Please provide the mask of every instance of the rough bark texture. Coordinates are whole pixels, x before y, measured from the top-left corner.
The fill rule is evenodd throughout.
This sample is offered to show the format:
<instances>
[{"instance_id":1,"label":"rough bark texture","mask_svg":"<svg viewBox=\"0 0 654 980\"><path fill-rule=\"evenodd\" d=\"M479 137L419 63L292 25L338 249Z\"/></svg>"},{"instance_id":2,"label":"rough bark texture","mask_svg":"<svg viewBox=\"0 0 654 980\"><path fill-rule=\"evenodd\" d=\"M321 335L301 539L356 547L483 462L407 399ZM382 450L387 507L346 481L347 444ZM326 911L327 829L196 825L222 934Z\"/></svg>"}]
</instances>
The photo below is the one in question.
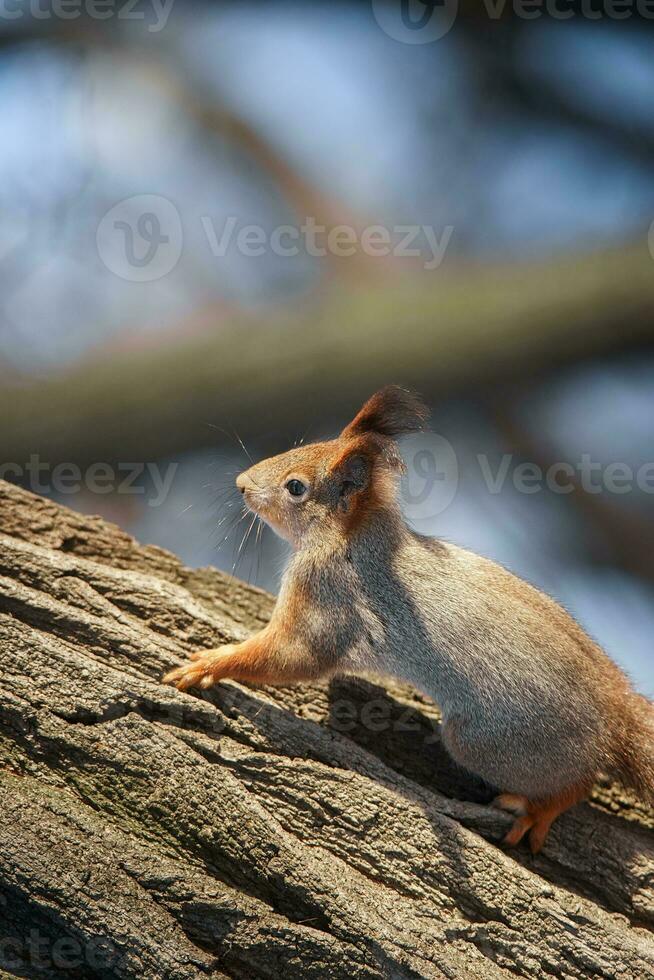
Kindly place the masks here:
<instances>
[{"instance_id":1,"label":"rough bark texture","mask_svg":"<svg viewBox=\"0 0 654 980\"><path fill-rule=\"evenodd\" d=\"M409 688L356 681L255 691L231 682L203 695L182 694L159 683L161 675L194 648L234 640L266 621L272 599L215 571L190 571L161 549L141 546L102 520L82 517L0 482L0 912L0 977L40 976L160 978L245 977L487 978L514 977L654 977L654 855L651 814L609 786L558 822L538 859L522 849L507 854L496 844L511 818L485 807L491 791L455 769L439 745L437 709Z\"/></svg>"}]
</instances>

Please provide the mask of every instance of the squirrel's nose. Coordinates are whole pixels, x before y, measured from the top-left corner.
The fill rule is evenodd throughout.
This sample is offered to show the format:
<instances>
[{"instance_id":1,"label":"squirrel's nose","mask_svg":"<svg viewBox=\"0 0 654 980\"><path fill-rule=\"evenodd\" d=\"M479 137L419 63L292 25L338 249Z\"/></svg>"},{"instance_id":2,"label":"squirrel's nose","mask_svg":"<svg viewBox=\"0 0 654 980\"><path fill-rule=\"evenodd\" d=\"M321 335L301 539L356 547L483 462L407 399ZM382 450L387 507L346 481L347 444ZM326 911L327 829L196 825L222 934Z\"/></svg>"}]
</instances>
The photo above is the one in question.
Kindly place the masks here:
<instances>
[{"instance_id":1,"label":"squirrel's nose","mask_svg":"<svg viewBox=\"0 0 654 980\"><path fill-rule=\"evenodd\" d=\"M255 486L253 482L249 477L246 472L242 472L236 479L236 485L240 492L244 493L246 489L251 489Z\"/></svg>"}]
</instances>

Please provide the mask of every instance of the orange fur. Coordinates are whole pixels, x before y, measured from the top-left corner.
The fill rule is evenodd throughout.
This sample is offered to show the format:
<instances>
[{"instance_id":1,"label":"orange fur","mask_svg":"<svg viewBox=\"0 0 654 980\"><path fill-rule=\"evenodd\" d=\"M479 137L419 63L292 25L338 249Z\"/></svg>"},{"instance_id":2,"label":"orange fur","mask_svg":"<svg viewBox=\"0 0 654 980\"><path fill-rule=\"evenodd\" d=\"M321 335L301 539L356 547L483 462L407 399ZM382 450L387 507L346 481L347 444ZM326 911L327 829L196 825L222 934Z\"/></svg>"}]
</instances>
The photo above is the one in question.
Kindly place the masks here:
<instances>
[{"instance_id":1,"label":"orange fur","mask_svg":"<svg viewBox=\"0 0 654 980\"><path fill-rule=\"evenodd\" d=\"M294 649L297 645L292 643L271 625L239 644L198 652L191 655L191 662L168 673L164 679L164 683L174 683L181 691L196 686L206 689L227 678L254 683L277 684L313 679L321 673L314 659Z\"/></svg>"},{"instance_id":2,"label":"orange fur","mask_svg":"<svg viewBox=\"0 0 654 980\"><path fill-rule=\"evenodd\" d=\"M559 795L543 800L532 801L514 794L501 794L496 803L502 808L519 814L511 829L504 838L504 843L508 846L516 846L528 832L530 847L533 854L538 853L542 848L552 824L561 814L586 798L590 791L590 785L574 786Z\"/></svg>"},{"instance_id":3,"label":"orange fur","mask_svg":"<svg viewBox=\"0 0 654 980\"><path fill-rule=\"evenodd\" d=\"M364 461L367 468L365 483L355 488L342 499L340 511L342 515L342 529L347 537L369 516L393 500L396 490L393 471L400 469L401 461L396 464L395 459L386 449L385 443L390 441L366 435L338 440L336 444L340 451L330 460L328 473L336 484L342 478L347 477L348 467L359 458Z\"/></svg>"}]
</instances>

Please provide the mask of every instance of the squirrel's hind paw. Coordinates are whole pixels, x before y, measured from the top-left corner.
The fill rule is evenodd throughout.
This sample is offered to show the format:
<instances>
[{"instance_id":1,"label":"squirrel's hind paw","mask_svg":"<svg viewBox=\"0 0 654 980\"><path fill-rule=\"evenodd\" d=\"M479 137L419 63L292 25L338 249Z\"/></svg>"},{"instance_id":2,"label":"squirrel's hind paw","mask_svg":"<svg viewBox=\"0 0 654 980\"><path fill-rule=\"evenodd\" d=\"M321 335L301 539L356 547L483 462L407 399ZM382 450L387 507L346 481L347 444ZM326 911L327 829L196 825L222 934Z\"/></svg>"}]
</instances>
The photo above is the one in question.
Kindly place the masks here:
<instances>
[{"instance_id":1,"label":"squirrel's hind paw","mask_svg":"<svg viewBox=\"0 0 654 980\"><path fill-rule=\"evenodd\" d=\"M528 832L529 836L529 846L532 854L536 855L541 851L550 829L552 821L550 818L538 818L531 813L517 818L511 829L504 838L503 843L507 846L516 846Z\"/></svg>"},{"instance_id":2,"label":"squirrel's hind paw","mask_svg":"<svg viewBox=\"0 0 654 980\"><path fill-rule=\"evenodd\" d=\"M518 817L514 822L510 830L503 839L503 843L507 846L516 846L523 838L534 826L536 821L533 815L524 814Z\"/></svg>"},{"instance_id":3,"label":"squirrel's hind paw","mask_svg":"<svg viewBox=\"0 0 654 980\"><path fill-rule=\"evenodd\" d=\"M512 827L504 839L504 844L511 846L517 845L529 831L529 842L532 853L536 854L542 849L552 824L561 814L582 800L588 795L590 784L582 783L546 800L533 801L510 794L503 794L496 800L512 804L519 800L524 800L525 806L524 810L514 822ZM504 809L510 809L505 804ZM518 813L517 809L512 811Z\"/></svg>"}]
</instances>

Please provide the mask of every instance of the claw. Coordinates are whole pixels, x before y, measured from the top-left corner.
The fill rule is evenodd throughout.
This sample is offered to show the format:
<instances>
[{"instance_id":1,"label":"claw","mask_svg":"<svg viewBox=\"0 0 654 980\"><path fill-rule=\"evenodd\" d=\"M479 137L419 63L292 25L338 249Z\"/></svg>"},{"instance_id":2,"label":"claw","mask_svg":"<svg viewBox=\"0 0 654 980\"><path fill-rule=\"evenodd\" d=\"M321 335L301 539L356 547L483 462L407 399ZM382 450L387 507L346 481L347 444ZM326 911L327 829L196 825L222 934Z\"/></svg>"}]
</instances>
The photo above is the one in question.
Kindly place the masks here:
<instances>
[{"instance_id":1,"label":"claw","mask_svg":"<svg viewBox=\"0 0 654 980\"><path fill-rule=\"evenodd\" d=\"M207 689L213 686L216 682L214 671L216 661L225 655L231 648L223 647L216 650L205 650L192 653L189 658L191 662L170 671L163 677L163 683L176 686L178 690L185 691L192 687L197 686Z\"/></svg>"},{"instance_id":2,"label":"claw","mask_svg":"<svg viewBox=\"0 0 654 980\"><path fill-rule=\"evenodd\" d=\"M163 684L173 684L182 676L186 669L185 667L180 667L172 670L165 674L162 680Z\"/></svg>"},{"instance_id":3,"label":"claw","mask_svg":"<svg viewBox=\"0 0 654 980\"><path fill-rule=\"evenodd\" d=\"M204 667L199 667L189 664L169 672L164 678L164 683L171 684L177 687L178 690L184 691L200 682L205 672Z\"/></svg>"},{"instance_id":4,"label":"claw","mask_svg":"<svg viewBox=\"0 0 654 980\"><path fill-rule=\"evenodd\" d=\"M198 678L196 671L191 670L190 665L179 668L168 673L164 678L164 683L176 686L178 690L183 691L193 686Z\"/></svg>"}]
</instances>

